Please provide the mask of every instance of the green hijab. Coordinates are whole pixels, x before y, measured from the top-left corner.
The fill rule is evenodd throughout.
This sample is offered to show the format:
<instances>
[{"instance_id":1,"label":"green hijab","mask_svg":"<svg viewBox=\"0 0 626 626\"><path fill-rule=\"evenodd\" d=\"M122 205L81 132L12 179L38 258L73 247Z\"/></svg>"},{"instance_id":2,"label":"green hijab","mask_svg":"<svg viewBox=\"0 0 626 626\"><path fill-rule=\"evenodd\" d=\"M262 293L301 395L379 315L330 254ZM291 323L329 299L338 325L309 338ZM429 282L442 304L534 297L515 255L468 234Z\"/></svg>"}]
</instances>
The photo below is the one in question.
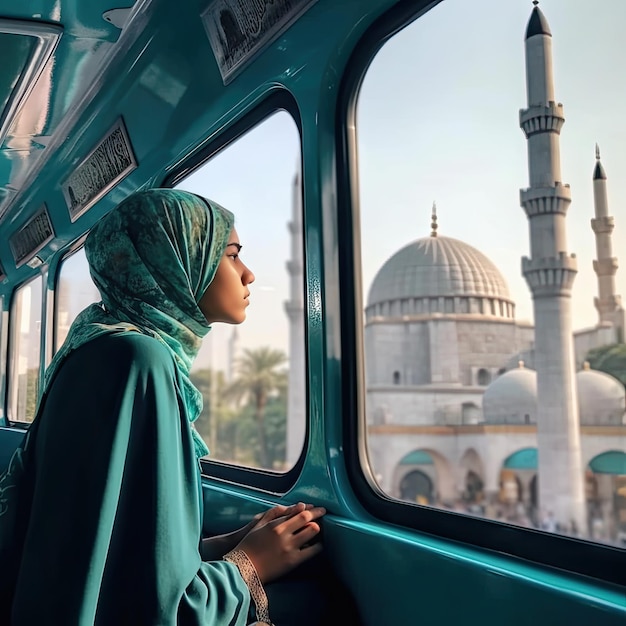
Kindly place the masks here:
<instances>
[{"instance_id":1,"label":"green hijab","mask_svg":"<svg viewBox=\"0 0 626 626\"><path fill-rule=\"evenodd\" d=\"M154 337L165 345L173 356L183 384L181 394L189 422L194 423L202 409L202 397L189 378L190 368L199 350L202 339L211 329L197 304L214 277L234 224L234 217L230 212L215 203L188 192L170 189L151 189L133 193L110 212L92 229L85 243L85 250L92 278L103 300L83 310L74 321L64 343L53 359L45 374L44 392L48 386L57 368L70 353L89 341L106 334L125 332L138 332ZM197 457L208 454L208 448L196 430L192 429Z\"/></svg>"}]
</instances>

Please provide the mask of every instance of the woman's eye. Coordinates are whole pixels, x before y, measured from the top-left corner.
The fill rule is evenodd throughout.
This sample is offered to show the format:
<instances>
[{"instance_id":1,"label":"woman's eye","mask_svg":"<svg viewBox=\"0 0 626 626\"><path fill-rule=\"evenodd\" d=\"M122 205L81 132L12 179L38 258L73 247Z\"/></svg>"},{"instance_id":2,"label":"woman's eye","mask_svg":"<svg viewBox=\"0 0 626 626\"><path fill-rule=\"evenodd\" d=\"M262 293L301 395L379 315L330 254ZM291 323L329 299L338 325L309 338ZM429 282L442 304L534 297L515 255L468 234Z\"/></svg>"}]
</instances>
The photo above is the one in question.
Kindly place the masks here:
<instances>
[{"instance_id":1,"label":"woman's eye","mask_svg":"<svg viewBox=\"0 0 626 626\"><path fill-rule=\"evenodd\" d=\"M228 256L234 260L238 259L239 257L240 256L236 253L229 255Z\"/></svg>"}]
</instances>

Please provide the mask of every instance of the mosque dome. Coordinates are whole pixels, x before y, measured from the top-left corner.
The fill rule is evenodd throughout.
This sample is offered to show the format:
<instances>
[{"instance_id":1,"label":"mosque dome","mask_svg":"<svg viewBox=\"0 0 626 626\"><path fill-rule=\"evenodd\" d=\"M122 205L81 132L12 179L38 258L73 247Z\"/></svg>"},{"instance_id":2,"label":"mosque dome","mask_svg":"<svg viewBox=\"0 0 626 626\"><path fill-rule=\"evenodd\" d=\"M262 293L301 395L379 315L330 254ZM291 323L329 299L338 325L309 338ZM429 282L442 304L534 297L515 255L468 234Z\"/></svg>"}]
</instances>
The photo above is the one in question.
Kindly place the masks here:
<instances>
[{"instance_id":1,"label":"mosque dome","mask_svg":"<svg viewBox=\"0 0 626 626\"><path fill-rule=\"evenodd\" d=\"M433 235L414 241L403 247L386 261L373 280L369 293L366 314L388 316L416 313L471 313L510 318L514 318L514 308L506 282L497 267L482 253L465 242L453 238Z\"/></svg>"},{"instance_id":2,"label":"mosque dome","mask_svg":"<svg viewBox=\"0 0 626 626\"><path fill-rule=\"evenodd\" d=\"M483 395L483 413L485 422L503 424L522 424L537 423L537 379L535 371L524 367L521 361L518 368L508 371L497 378L488 386Z\"/></svg>"},{"instance_id":3,"label":"mosque dome","mask_svg":"<svg viewBox=\"0 0 626 626\"><path fill-rule=\"evenodd\" d=\"M606 373L590 369L586 362L584 368L576 374L576 379L578 394L580 422L584 425L623 425L626 409L626 393L623 385L614 377Z\"/></svg>"}]
</instances>

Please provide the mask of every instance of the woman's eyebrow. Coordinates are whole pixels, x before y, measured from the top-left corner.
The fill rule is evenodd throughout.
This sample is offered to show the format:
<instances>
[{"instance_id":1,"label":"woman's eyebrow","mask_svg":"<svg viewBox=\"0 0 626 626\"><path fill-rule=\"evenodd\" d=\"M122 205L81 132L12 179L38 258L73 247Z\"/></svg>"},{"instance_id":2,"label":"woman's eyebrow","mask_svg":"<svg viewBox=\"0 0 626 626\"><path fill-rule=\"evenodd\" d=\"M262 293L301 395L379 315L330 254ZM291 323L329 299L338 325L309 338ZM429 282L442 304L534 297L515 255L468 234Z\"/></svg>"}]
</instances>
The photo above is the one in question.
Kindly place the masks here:
<instances>
[{"instance_id":1,"label":"woman's eyebrow","mask_svg":"<svg viewBox=\"0 0 626 626\"><path fill-rule=\"evenodd\" d=\"M226 247L234 246L237 248L237 252L239 253L243 247L242 244L240 244L236 242L230 242L232 243L228 243Z\"/></svg>"}]
</instances>

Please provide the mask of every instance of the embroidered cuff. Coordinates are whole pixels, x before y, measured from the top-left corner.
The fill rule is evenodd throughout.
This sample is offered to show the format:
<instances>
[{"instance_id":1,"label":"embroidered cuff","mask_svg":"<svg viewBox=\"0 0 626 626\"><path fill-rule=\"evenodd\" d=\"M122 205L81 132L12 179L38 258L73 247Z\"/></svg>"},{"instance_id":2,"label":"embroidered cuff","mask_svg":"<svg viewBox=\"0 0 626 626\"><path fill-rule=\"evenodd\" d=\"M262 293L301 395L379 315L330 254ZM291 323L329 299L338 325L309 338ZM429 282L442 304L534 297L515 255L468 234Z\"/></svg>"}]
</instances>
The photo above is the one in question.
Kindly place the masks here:
<instances>
[{"instance_id":1,"label":"embroidered cuff","mask_svg":"<svg viewBox=\"0 0 626 626\"><path fill-rule=\"evenodd\" d=\"M255 604L257 617L257 623L273 626L269 614L268 600L265 591L254 566L246 554L243 550L235 549L224 555L223 559L236 565L239 570L241 575L249 590L251 596Z\"/></svg>"}]
</instances>

